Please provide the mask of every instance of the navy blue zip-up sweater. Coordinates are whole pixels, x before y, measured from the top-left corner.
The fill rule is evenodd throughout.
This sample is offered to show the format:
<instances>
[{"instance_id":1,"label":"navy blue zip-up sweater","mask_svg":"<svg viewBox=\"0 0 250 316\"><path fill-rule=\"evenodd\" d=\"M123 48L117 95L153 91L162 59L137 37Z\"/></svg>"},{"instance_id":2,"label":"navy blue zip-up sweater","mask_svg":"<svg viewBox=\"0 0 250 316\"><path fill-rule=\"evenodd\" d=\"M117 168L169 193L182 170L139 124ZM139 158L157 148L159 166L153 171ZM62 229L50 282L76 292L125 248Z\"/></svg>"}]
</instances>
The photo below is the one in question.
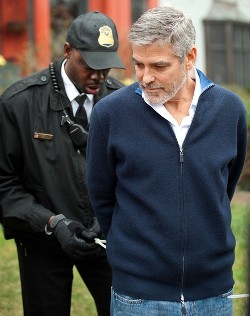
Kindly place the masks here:
<instances>
[{"instance_id":1,"label":"navy blue zip-up sweater","mask_svg":"<svg viewBox=\"0 0 250 316\"><path fill-rule=\"evenodd\" d=\"M232 272L234 260L235 239L231 229L231 214L230 203L245 160L247 136L246 115L243 104L235 94L209 81L199 70L202 92L199 99L196 112L181 150L170 123L144 102L136 83L115 92L97 103L92 114L88 144L87 183L91 202L107 240L107 255L113 270L113 286L116 291L136 298L158 300L180 301L181 294L187 300L197 300L219 295L231 289L234 283Z\"/></svg>"}]
</instances>

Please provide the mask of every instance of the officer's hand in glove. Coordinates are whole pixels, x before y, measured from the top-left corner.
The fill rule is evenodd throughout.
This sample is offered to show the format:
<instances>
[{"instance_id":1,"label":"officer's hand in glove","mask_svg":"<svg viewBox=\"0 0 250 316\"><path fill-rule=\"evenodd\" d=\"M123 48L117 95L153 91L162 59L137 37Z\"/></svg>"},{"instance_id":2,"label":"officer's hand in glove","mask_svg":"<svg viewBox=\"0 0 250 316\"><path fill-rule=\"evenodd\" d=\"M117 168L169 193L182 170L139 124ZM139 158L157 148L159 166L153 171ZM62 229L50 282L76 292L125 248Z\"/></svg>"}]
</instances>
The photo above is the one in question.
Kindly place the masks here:
<instances>
[{"instance_id":1,"label":"officer's hand in glove","mask_svg":"<svg viewBox=\"0 0 250 316\"><path fill-rule=\"evenodd\" d=\"M83 229L80 233L80 231L78 231L77 236L80 238L82 238L88 242L94 242L95 237L96 238L100 238L102 234L101 229L98 222L96 217L94 217L90 219L87 229L86 227L83 227Z\"/></svg>"},{"instance_id":2,"label":"officer's hand in glove","mask_svg":"<svg viewBox=\"0 0 250 316\"><path fill-rule=\"evenodd\" d=\"M91 231L91 226L90 231L87 235L89 237L87 239L82 232L88 231L81 223L67 219L64 215L60 214L54 217L49 223L49 227L57 239L65 253L74 259L84 259L93 257L96 253L97 244L95 244L94 239L96 235L95 228Z\"/></svg>"}]
</instances>

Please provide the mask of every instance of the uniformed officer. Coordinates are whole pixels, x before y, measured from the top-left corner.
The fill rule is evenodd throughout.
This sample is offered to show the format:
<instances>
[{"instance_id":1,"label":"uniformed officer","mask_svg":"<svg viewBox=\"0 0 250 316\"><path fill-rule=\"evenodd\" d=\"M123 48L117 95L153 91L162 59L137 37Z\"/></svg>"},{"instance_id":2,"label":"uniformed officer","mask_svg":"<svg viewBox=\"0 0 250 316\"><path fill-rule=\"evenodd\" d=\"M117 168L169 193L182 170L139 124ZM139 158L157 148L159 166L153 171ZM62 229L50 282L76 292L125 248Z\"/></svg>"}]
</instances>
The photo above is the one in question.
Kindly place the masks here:
<instances>
[{"instance_id":1,"label":"uniformed officer","mask_svg":"<svg viewBox=\"0 0 250 316\"><path fill-rule=\"evenodd\" d=\"M116 27L110 18L98 12L89 12L78 17L71 23L64 46L64 57L51 64L48 68L23 79L9 87L2 95L0 101L0 206L0 218L7 239L14 238L17 246L21 280L24 316L54 315L66 316L70 315L72 281L73 277L72 271L75 266L93 297L96 305L99 316L109 316L111 277L111 271L106 258L105 250L95 243L95 239L101 236L100 227L94 215L88 199L85 177L86 162L85 153L89 120L93 106L97 101L124 85L108 75L111 68L125 68L117 53L118 45L118 37Z\"/></svg>"}]
</instances>

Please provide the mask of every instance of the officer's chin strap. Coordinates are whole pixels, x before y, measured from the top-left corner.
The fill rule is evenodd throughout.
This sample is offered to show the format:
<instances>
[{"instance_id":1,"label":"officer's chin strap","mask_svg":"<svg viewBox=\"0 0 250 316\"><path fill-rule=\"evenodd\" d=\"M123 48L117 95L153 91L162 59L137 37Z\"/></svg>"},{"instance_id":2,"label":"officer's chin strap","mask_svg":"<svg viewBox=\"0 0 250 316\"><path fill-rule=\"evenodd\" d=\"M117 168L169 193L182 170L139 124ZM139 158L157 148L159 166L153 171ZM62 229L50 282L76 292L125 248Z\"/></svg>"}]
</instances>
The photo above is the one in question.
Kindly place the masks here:
<instances>
[{"instance_id":1,"label":"officer's chin strap","mask_svg":"<svg viewBox=\"0 0 250 316\"><path fill-rule=\"evenodd\" d=\"M106 245L104 244L106 244L106 240L98 239L100 238L96 238L94 239L96 244L98 244L104 248L106 249Z\"/></svg>"}]
</instances>

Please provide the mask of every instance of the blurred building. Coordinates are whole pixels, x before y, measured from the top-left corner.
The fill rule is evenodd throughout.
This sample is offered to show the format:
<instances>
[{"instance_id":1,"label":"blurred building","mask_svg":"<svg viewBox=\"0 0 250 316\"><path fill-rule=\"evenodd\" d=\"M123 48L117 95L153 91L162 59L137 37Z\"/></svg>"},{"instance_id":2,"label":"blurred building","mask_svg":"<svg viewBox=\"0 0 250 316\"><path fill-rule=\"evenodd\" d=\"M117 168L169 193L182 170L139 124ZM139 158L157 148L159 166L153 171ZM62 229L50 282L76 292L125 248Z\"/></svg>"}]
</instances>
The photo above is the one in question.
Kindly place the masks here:
<instances>
[{"instance_id":1,"label":"blurred building","mask_svg":"<svg viewBox=\"0 0 250 316\"><path fill-rule=\"evenodd\" d=\"M206 1L194 0L190 1L184 0L159 0L159 5L163 7L166 3L170 3L185 11L192 19L197 32L196 41L198 52L196 66L204 72L214 81L219 84L237 84L243 87L250 87L250 0L204 0Z\"/></svg>"},{"instance_id":2,"label":"blurred building","mask_svg":"<svg viewBox=\"0 0 250 316\"><path fill-rule=\"evenodd\" d=\"M149 8L154 7L158 5L159 0L124 0L120 1L114 0L13 0L0 0L0 52L7 61L11 61L20 66L24 75L48 66L49 62L58 55L62 55L63 42L65 39L65 33L69 23L78 15L90 11L97 10L107 15L113 19L117 26L120 42L119 53L126 66L125 76L128 77L132 76L132 66L130 60L130 49L127 39L128 30L132 22L136 20L141 14Z\"/></svg>"},{"instance_id":3,"label":"blurred building","mask_svg":"<svg viewBox=\"0 0 250 316\"><path fill-rule=\"evenodd\" d=\"M243 87L250 86L250 14L250 0L207 0L202 2L198 0L115 0L0 0L0 53L7 60L19 65L23 75L33 72L47 66L50 61L62 55L62 51L68 26L77 15L93 10L97 10L111 17L117 25L120 43L119 53L126 67L125 71L117 71L118 75L128 78L133 77L133 66L131 62L131 53L127 38L129 27L147 9L157 6L163 6L167 3L172 4L187 12L193 20L197 33L197 41L198 53L196 66L218 84L237 84Z\"/></svg>"}]
</instances>

